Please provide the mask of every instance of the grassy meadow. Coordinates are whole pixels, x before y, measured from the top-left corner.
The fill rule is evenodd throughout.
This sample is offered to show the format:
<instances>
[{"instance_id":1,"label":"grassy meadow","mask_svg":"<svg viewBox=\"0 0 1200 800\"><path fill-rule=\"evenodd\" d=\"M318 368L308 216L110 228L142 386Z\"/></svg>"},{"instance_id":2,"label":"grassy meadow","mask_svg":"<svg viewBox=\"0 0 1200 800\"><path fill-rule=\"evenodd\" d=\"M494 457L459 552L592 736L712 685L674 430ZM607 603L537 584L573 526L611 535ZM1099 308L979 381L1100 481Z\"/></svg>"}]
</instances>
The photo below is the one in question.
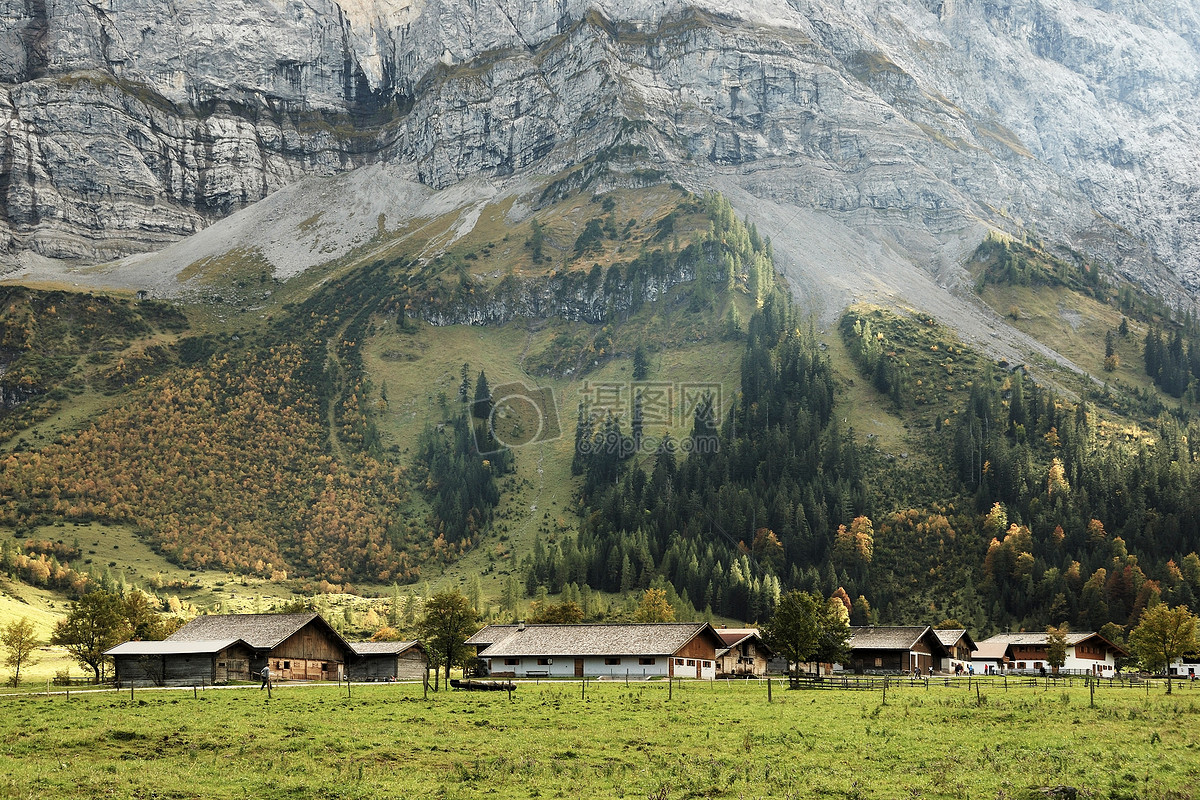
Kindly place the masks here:
<instances>
[{"instance_id":1,"label":"grassy meadow","mask_svg":"<svg viewBox=\"0 0 1200 800\"><path fill-rule=\"evenodd\" d=\"M787 692L776 685L772 704L762 683L683 683L669 700L667 683L592 682L583 699L579 683L521 684L513 694L444 691L423 700L419 684L355 686L350 698L335 686L280 686L271 699L254 687L200 692L169 690L105 693L0 698L0 798L170 797L343 798L439 797L1017 798L1047 786L1075 786L1083 798L1194 798L1200 778L1200 690L1179 686L1173 696L1130 689L1100 689L1093 709L1083 686L1009 689L987 684L979 693L955 688L893 687L884 705L881 692Z\"/></svg>"}]
</instances>

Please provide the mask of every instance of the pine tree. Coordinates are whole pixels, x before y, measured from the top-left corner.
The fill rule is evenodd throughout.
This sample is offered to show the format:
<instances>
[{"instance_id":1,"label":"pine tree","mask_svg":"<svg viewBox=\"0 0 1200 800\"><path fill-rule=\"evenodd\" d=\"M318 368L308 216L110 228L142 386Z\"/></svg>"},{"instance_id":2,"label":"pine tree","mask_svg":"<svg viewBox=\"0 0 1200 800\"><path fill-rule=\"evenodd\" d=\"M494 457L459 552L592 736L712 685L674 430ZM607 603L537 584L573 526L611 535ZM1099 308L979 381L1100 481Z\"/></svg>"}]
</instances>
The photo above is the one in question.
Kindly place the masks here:
<instances>
[{"instance_id":1,"label":"pine tree","mask_svg":"<svg viewBox=\"0 0 1200 800\"><path fill-rule=\"evenodd\" d=\"M640 389L635 394L632 412L631 423L631 433L634 452L640 451L643 435L643 429L644 415L642 393Z\"/></svg>"},{"instance_id":2,"label":"pine tree","mask_svg":"<svg viewBox=\"0 0 1200 800\"><path fill-rule=\"evenodd\" d=\"M466 404L470 398L471 392L471 388L469 376L469 363L463 362L460 372L461 376L461 380L458 391L458 399L461 404Z\"/></svg>"},{"instance_id":3,"label":"pine tree","mask_svg":"<svg viewBox=\"0 0 1200 800\"><path fill-rule=\"evenodd\" d=\"M642 381L646 379L649 373L649 361L647 351L643 344L639 343L636 347L634 352L633 359L632 376L634 381Z\"/></svg>"},{"instance_id":4,"label":"pine tree","mask_svg":"<svg viewBox=\"0 0 1200 800\"><path fill-rule=\"evenodd\" d=\"M485 373L482 369L476 381L474 396L474 402L472 408L472 413L475 418L481 420L486 420L490 417L493 406L493 402L490 390Z\"/></svg>"}]
</instances>

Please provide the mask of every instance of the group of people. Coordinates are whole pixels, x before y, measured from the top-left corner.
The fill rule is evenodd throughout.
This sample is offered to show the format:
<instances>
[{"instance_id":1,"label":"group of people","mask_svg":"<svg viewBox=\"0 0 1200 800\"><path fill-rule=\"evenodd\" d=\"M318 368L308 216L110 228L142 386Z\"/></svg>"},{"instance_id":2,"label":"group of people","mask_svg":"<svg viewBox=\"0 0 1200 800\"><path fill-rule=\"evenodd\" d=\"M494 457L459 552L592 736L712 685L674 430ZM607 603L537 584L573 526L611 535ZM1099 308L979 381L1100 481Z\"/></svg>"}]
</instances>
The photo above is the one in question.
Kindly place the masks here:
<instances>
[{"instance_id":1,"label":"group of people","mask_svg":"<svg viewBox=\"0 0 1200 800\"><path fill-rule=\"evenodd\" d=\"M968 676L974 676L975 672L975 668L973 664L965 664L956 662L953 667L953 673L955 677ZM996 672L993 665L987 664L983 668L983 674L990 675ZM934 666L930 665L927 668L927 674L932 677L935 671ZM911 672L914 677L920 676L922 673L920 669L916 668Z\"/></svg>"}]
</instances>

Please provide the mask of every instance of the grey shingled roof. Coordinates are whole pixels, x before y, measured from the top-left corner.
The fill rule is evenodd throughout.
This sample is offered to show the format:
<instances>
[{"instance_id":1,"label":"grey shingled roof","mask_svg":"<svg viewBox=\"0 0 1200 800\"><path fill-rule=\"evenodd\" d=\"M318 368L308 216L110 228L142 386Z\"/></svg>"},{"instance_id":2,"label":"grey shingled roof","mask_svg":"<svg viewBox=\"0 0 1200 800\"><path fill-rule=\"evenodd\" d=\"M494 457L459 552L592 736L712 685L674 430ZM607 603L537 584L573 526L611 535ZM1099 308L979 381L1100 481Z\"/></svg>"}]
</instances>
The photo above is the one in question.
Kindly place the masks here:
<instances>
[{"instance_id":1,"label":"grey shingled roof","mask_svg":"<svg viewBox=\"0 0 1200 800\"><path fill-rule=\"evenodd\" d=\"M986 643L999 643L1025 645L1046 645L1048 641L1048 633L1044 632L1025 632L1002 634L995 635L979 643L981 646ZM1086 639L1098 635L1094 632L1084 632L1080 633L1066 633L1065 640L1067 645L1071 646Z\"/></svg>"},{"instance_id":2,"label":"grey shingled roof","mask_svg":"<svg viewBox=\"0 0 1200 800\"><path fill-rule=\"evenodd\" d=\"M494 643L500 638L517 629L519 625L513 624L507 625L486 625L475 634L466 640L464 644L471 645L486 645Z\"/></svg>"},{"instance_id":3,"label":"grey shingled roof","mask_svg":"<svg viewBox=\"0 0 1200 800\"><path fill-rule=\"evenodd\" d=\"M1048 633L1044 632L1025 632L998 634L978 643L978 648L982 648L986 645L993 644L1015 645L1044 646L1048 643ZM1071 632L1064 635L1067 646L1073 646L1089 639L1095 638L1118 653L1128 655L1126 648L1111 642L1096 632Z\"/></svg>"},{"instance_id":4,"label":"grey shingled roof","mask_svg":"<svg viewBox=\"0 0 1200 800\"><path fill-rule=\"evenodd\" d=\"M168 637L168 641L185 641L208 640L223 638L241 638L256 649L271 649L278 645L314 620L318 620L330 633L348 649L349 645L317 613L288 614L240 614L199 616Z\"/></svg>"},{"instance_id":5,"label":"grey shingled roof","mask_svg":"<svg viewBox=\"0 0 1200 800\"><path fill-rule=\"evenodd\" d=\"M909 650L932 629L928 626L871 626L867 627L850 627L849 645L851 649L880 650ZM944 648L939 639L934 635L931 640Z\"/></svg>"},{"instance_id":6,"label":"grey shingled roof","mask_svg":"<svg viewBox=\"0 0 1200 800\"><path fill-rule=\"evenodd\" d=\"M243 640L239 638L225 639L209 639L174 641L170 640L158 641L128 641L105 651L104 655L109 656L175 655L198 654L215 654Z\"/></svg>"},{"instance_id":7,"label":"grey shingled roof","mask_svg":"<svg viewBox=\"0 0 1200 800\"><path fill-rule=\"evenodd\" d=\"M359 656L374 655L399 655L416 646L420 647L419 642L415 640L404 642L353 642L349 644Z\"/></svg>"},{"instance_id":8,"label":"grey shingled roof","mask_svg":"<svg viewBox=\"0 0 1200 800\"><path fill-rule=\"evenodd\" d=\"M948 648L952 647L965 637L966 641L965 643L969 648L974 649L976 644L965 629L956 629L936 630L935 628L934 632L942 644Z\"/></svg>"},{"instance_id":9,"label":"grey shingled roof","mask_svg":"<svg viewBox=\"0 0 1200 800\"><path fill-rule=\"evenodd\" d=\"M721 649L721 639L708 623L630 623L626 624L578 624L572 625L542 624L527 625L522 631L516 626L494 626L509 629L500 632L492 645L480 653L480 657L561 656L609 656L672 655L697 636L709 631L715 649Z\"/></svg>"}]
</instances>

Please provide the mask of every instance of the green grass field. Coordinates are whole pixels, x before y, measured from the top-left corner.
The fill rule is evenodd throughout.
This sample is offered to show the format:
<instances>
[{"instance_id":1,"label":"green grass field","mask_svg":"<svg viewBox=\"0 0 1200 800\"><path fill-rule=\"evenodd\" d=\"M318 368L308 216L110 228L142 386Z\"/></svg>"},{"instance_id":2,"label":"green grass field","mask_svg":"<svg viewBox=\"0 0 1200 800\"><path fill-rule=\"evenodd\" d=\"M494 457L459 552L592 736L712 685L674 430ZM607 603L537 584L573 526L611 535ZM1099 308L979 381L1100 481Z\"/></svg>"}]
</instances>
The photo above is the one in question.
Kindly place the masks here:
<instances>
[{"instance_id":1,"label":"green grass field","mask_svg":"<svg viewBox=\"0 0 1200 800\"><path fill-rule=\"evenodd\" d=\"M1182 686L1173 696L1128 689L1100 689L1093 709L1083 686L1017 690L991 685L979 692L939 687L891 689L884 706L880 692L787 692L776 685L772 704L762 683L683 683L669 700L666 683L589 683L585 700L577 683L521 684L513 696L443 691L424 701L418 684L355 686L351 698L335 687L280 687L271 700L256 688L193 692L171 690L85 694L0 699L0 798L394 797L879 798L1029 798L1038 787L1075 786L1079 797L1191 799L1200 779L1200 690Z\"/></svg>"}]
</instances>

